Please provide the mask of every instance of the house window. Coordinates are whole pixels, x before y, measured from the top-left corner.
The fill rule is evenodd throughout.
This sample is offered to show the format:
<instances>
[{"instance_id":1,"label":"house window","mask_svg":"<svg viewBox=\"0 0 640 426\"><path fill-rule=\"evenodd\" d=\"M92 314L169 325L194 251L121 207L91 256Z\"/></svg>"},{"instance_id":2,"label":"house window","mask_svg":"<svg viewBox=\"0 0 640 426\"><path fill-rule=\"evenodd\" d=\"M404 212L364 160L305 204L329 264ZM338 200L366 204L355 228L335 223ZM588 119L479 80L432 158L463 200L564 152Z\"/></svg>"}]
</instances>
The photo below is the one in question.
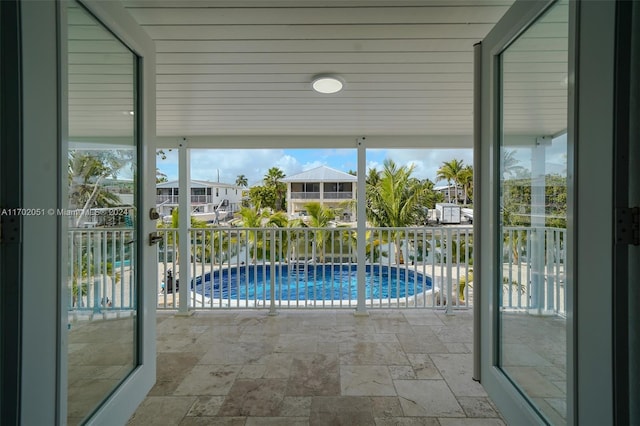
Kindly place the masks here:
<instances>
[{"instance_id":1,"label":"house window","mask_svg":"<svg viewBox=\"0 0 640 426\"><path fill-rule=\"evenodd\" d=\"M219 197L219 188L216 188L216 197Z\"/></svg>"}]
</instances>

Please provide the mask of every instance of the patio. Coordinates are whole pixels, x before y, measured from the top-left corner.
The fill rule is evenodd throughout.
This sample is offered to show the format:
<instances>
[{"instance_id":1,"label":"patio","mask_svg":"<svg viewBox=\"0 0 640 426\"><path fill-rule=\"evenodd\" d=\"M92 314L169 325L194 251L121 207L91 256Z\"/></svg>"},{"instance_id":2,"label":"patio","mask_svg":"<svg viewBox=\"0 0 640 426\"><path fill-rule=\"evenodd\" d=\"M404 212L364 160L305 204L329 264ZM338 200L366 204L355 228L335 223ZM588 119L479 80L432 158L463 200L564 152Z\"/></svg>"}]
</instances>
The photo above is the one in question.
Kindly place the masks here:
<instances>
[{"instance_id":1,"label":"patio","mask_svg":"<svg viewBox=\"0 0 640 426\"><path fill-rule=\"evenodd\" d=\"M455 316L432 310L375 310L367 317L356 317L351 310L284 310L277 316L268 316L265 310L199 311L189 317L176 317L172 311L158 312L157 335L157 383L130 420L129 425L161 424L166 425L340 425L504 425L503 420L481 385L472 380L472 310L456 311Z\"/></svg>"}]
</instances>

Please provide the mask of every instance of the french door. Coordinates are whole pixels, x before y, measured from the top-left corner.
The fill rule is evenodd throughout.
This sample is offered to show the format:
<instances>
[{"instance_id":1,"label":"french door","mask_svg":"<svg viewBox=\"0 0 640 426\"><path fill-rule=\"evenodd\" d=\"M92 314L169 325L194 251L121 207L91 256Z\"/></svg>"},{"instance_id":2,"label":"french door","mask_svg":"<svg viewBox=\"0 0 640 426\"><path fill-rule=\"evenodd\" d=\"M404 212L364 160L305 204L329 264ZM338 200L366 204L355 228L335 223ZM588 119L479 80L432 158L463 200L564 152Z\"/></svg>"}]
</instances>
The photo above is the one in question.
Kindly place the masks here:
<instances>
[{"instance_id":1,"label":"french door","mask_svg":"<svg viewBox=\"0 0 640 426\"><path fill-rule=\"evenodd\" d=\"M25 211L34 213L23 220L23 265L22 344L22 378L20 420L22 424L124 424L155 382L155 252L146 238L156 225L147 212L155 206L153 167L156 148L151 146L155 131L155 54L153 44L118 2L67 0L43 2L21 1L23 111L23 191Z\"/></svg>"},{"instance_id":2,"label":"french door","mask_svg":"<svg viewBox=\"0 0 640 426\"><path fill-rule=\"evenodd\" d=\"M617 405L618 382L614 378L614 343L613 320L616 307L613 299L615 278L613 250L615 243L614 167L615 145L615 77L616 55L626 54L616 44L616 10L620 2L560 1L517 1L479 46L480 89L476 116L480 128L476 154L480 157L481 219L479 226L481 245L480 380L511 424L613 424L622 411Z\"/></svg>"}]
</instances>

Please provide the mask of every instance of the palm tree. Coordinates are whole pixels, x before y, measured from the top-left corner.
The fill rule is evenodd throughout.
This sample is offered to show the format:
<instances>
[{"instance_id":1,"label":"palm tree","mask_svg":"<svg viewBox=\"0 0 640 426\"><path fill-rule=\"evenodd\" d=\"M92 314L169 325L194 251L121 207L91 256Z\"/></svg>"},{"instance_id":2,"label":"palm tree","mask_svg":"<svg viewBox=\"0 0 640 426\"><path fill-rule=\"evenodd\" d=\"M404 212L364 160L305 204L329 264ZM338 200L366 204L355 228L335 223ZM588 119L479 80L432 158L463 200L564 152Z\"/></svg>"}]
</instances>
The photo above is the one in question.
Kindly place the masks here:
<instances>
[{"instance_id":1,"label":"palm tree","mask_svg":"<svg viewBox=\"0 0 640 426\"><path fill-rule=\"evenodd\" d=\"M236 186L243 187L247 187L248 185L248 181L247 177L243 174L239 174L241 175L238 175L235 182Z\"/></svg>"},{"instance_id":2,"label":"palm tree","mask_svg":"<svg viewBox=\"0 0 640 426\"><path fill-rule=\"evenodd\" d=\"M246 207L241 208L239 212L240 220L241 225L246 228L283 228L288 226L288 218L284 212L273 212L269 209L260 209L259 206L254 208ZM252 262L254 262L259 258L269 258L271 248L270 239L264 237L267 234L256 229L246 230L246 235L252 255ZM286 254L287 244L287 238L280 238L276 240L276 247L273 248L279 256Z\"/></svg>"},{"instance_id":3,"label":"palm tree","mask_svg":"<svg viewBox=\"0 0 640 426\"><path fill-rule=\"evenodd\" d=\"M467 165L460 171L459 176L459 183L462 184L464 197L463 204L467 206L468 199L472 198L473 188L473 169L471 165Z\"/></svg>"},{"instance_id":4,"label":"palm tree","mask_svg":"<svg viewBox=\"0 0 640 426\"><path fill-rule=\"evenodd\" d=\"M156 227L159 229L163 229L168 228L177 230L179 227L179 212L177 207L171 213L171 224L166 224L159 222ZM175 240L174 242L173 232L169 232L167 236L167 245L176 247L175 248L176 261L179 261L180 256L179 249L179 233L175 231ZM209 258L211 248L210 233L205 232L205 253L194 253L199 257L205 256L205 260ZM207 224L203 221L199 220L191 216L190 225L191 228L207 229Z\"/></svg>"},{"instance_id":5,"label":"palm tree","mask_svg":"<svg viewBox=\"0 0 640 426\"><path fill-rule=\"evenodd\" d=\"M427 192L420 181L411 177L415 166L399 166L391 160L385 160L383 169L379 176L379 180L374 188L367 183L367 194L368 200L367 213L367 218L375 226L398 228L406 227L415 224L419 217L422 207L422 202ZM396 259L399 264L404 262L400 243L403 232L396 230L391 233L396 249Z\"/></svg>"},{"instance_id":6,"label":"palm tree","mask_svg":"<svg viewBox=\"0 0 640 426\"><path fill-rule=\"evenodd\" d=\"M459 184L460 178L460 174L464 166L463 160L454 159L447 162L443 162L442 166L437 170L437 180L446 180L449 188L448 193L448 202L451 202L451 184L453 181L455 188L455 201L458 201L457 193L457 189Z\"/></svg>"},{"instance_id":7,"label":"palm tree","mask_svg":"<svg viewBox=\"0 0 640 426\"><path fill-rule=\"evenodd\" d=\"M107 176L115 175L122 166L115 156L108 155L100 152L85 152L73 151L69 153L68 166L69 194L69 207L82 209L76 220L76 226L80 225L87 211L91 208L112 207L121 204L120 198L115 194L108 191L101 183Z\"/></svg>"},{"instance_id":8,"label":"palm tree","mask_svg":"<svg viewBox=\"0 0 640 426\"><path fill-rule=\"evenodd\" d=\"M275 191L276 197L276 210L282 210L283 206L284 194L286 191L286 186L281 180L286 177L285 173L281 169L277 167L271 167L267 172L263 179L263 183L267 188L271 188Z\"/></svg>"},{"instance_id":9,"label":"palm tree","mask_svg":"<svg viewBox=\"0 0 640 426\"><path fill-rule=\"evenodd\" d=\"M331 233L323 229L324 228L328 227L330 221L334 219L336 214L335 210L321 205L319 202L310 202L304 205L304 206L308 213L308 226L315 228L321 228L314 231L313 248L318 251L319 262L324 262L325 243L330 239ZM315 254L311 257L315 258Z\"/></svg>"},{"instance_id":10,"label":"palm tree","mask_svg":"<svg viewBox=\"0 0 640 426\"><path fill-rule=\"evenodd\" d=\"M519 165L520 161L516 157L516 150L505 150L502 159L502 164L503 176L515 177L521 172L525 168Z\"/></svg>"}]
</instances>

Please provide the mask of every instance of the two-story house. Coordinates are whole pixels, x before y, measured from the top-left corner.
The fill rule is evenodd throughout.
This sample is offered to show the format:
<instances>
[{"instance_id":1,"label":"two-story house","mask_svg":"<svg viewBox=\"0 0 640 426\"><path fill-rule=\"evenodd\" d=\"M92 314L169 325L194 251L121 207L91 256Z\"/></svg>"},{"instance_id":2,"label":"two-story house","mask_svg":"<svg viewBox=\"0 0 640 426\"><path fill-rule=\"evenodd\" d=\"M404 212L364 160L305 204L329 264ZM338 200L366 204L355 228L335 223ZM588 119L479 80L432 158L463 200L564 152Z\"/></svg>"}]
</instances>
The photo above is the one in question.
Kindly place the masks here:
<instances>
[{"instance_id":1,"label":"two-story house","mask_svg":"<svg viewBox=\"0 0 640 426\"><path fill-rule=\"evenodd\" d=\"M306 215L305 204L315 201L326 207L340 209L341 218L348 221L353 220L355 215L353 205L356 199L356 187L357 177L347 173L325 166L320 166L282 179L287 185L287 211L290 217Z\"/></svg>"},{"instance_id":2,"label":"two-story house","mask_svg":"<svg viewBox=\"0 0 640 426\"><path fill-rule=\"evenodd\" d=\"M208 222L214 222L229 217L240 208L242 197L242 188L234 185L225 183L196 180L191 180L190 184L192 216L200 220ZM156 184L156 202L158 212L162 218L170 216L173 210L178 207L179 199L179 183L176 179L175 181L164 182Z\"/></svg>"}]
</instances>

